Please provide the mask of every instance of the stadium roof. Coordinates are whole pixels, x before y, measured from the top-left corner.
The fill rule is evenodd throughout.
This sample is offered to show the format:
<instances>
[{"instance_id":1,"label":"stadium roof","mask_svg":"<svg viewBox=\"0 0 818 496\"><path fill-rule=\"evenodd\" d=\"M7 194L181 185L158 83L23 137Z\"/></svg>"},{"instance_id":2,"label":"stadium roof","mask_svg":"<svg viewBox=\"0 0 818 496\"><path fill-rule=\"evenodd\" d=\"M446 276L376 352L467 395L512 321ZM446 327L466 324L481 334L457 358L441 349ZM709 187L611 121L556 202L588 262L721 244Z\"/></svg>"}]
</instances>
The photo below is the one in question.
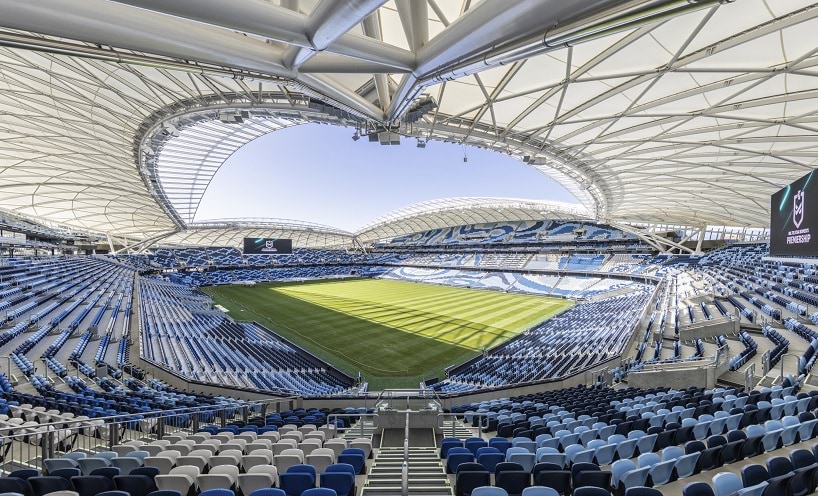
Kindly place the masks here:
<instances>
[{"instance_id":1,"label":"stadium roof","mask_svg":"<svg viewBox=\"0 0 818 496\"><path fill-rule=\"evenodd\" d=\"M316 121L368 130L388 124L406 136L469 143L517 156L563 183L594 215L604 221L763 226L769 223L769 194L812 169L818 155L818 44L818 3L801 0L589 0L449 1L379 0L243 0L119 0L0 0L0 205L5 210L91 231L139 240L187 229L210 179L229 153L255 137L287 126Z\"/></svg>"}]
</instances>

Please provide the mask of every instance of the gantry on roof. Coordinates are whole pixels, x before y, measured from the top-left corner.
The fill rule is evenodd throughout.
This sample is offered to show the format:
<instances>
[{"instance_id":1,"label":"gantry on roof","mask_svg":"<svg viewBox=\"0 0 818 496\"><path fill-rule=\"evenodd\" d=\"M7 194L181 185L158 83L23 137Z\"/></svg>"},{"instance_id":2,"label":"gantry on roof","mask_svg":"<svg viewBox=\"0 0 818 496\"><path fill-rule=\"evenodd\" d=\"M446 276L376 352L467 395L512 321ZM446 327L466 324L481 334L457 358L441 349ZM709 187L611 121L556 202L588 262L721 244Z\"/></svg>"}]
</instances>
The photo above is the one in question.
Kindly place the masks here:
<instances>
[{"instance_id":1,"label":"gantry on roof","mask_svg":"<svg viewBox=\"0 0 818 496\"><path fill-rule=\"evenodd\" d=\"M769 194L814 168L818 146L817 3L797 0L676 1L662 0L543 0L537 1L401 0L301 1L157 0L0 0L0 208L77 228L138 240L186 230L213 175L234 150L256 137L285 127L315 121L350 127L392 125L405 136L470 143L513 155L559 180L601 221L764 226L769 222ZM437 106L409 123L419 98L432 97ZM225 123L223 115L244 111L243 123Z\"/></svg>"}]
</instances>

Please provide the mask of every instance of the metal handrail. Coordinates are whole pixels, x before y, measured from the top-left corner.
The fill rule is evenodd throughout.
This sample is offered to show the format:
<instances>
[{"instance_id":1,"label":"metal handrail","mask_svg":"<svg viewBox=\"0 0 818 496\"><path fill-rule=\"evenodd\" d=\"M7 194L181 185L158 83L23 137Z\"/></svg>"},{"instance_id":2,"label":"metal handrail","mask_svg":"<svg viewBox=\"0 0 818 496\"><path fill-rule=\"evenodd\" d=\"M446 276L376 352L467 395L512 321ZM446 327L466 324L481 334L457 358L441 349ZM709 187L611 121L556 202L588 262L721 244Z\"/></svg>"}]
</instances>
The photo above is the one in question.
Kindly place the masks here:
<instances>
[{"instance_id":1,"label":"metal handrail","mask_svg":"<svg viewBox=\"0 0 818 496\"><path fill-rule=\"evenodd\" d=\"M69 429L73 427L89 426L93 422L102 420L105 424L164 418L170 418L185 415L192 415L206 413L214 413L231 410L239 411L246 408L249 412L251 407L260 407L259 411L263 411L265 406L272 404L277 404L292 400L294 398L283 398L266 400L249 401L242 405L209 405L169 410L157 410L132 414L120 414L112 416L90 418L86 419L70 419L38 424L37 428ZM0 435L7 431L20 429L16 427L0 427Z\"/></svg>"},{"instance_id":2,"label":"metal handrail","mask_svg":"<svg viewBox=\"0 0 818 496\"><path fill-rule=\"evenodd\" d=\"M368 418L372 419L374 428L379 427L379 415L375 413L342 414L338 413L332 413L327 416L327 423L331 425L336 425L336 431L337 429L337 424L332 422L333 419L344 418L360 418L359 424L360 426L360 431L362 438L364 435L364 424L363 419ZM350 431L354 428L350 427L349 429Z\"/></svg>"},{"instance_id":3,"label":"metal handrail","mask_svg":"<svg viewBox=\"0 0 818 496\"><path fill-rule=\"evenodd\" d=\"M410 412L407 410L405 420L405 433L403 457L403 462L401 468L401 496L408 496L409 487L408 476L408 472L409 468L408 464L409 456L409 430Z\"/></svg>"},{"instance_id":4,"label":"metal handrail","mask_svg":"<svg viewBox=\"0 0 818 496\"><path fill-rule=\"evenodd\" d=\"M439 413L437 416L437 427L445 433L445 421L441 420L447 418L452 418L451 428L452 438L455 434L455 421L460 417L464 417L466 413ZM486 413L479 413L475 412L470 414L471 416L485 419L485 422L481 421L478 426L480 429L488 427L488 419L489 415Z\"/></svg>"}]
</instances>

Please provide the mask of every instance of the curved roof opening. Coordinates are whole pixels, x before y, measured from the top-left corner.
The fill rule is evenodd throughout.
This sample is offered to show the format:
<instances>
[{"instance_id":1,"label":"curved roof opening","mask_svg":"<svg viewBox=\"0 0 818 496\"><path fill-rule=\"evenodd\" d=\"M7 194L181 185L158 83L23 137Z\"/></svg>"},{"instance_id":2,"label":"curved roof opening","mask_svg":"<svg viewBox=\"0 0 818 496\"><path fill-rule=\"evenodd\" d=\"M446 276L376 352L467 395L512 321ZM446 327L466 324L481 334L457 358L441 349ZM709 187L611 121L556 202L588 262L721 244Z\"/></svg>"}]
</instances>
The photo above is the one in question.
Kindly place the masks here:
<instances>
[{"instance_id":1,"label":"curved roof opening","mask_svg":"<svg viewBox=\"0 0 818 496\"><path fill-rule=\"evenodd\" d=\"M407 205L443 198L460 197L509 197L577 203L576 199L561 185L541 172L512 157L493 151L453 143L429 142L425 148L417 148L415 139L403 137L400 146L386 146L368 142L367 138L352 140L354 129L316 124L306 124L284 128L259 137L244 145L226 159L207 187L196 210L194 220L251 217L285 218L325 224L353 232L375 219Z\"/></svg>"}]
</instances>

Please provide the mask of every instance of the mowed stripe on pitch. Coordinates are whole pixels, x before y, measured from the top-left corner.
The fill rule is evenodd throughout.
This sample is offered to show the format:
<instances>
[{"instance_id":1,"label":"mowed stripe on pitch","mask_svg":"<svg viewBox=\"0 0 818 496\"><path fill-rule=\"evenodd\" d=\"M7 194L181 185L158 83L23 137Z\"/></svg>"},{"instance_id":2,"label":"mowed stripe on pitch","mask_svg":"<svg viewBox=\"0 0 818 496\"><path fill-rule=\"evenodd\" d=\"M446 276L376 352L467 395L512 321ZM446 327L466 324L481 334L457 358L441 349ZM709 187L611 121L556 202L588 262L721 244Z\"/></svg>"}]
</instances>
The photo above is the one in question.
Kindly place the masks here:
<instances>
[{"instance_id":1,"label":"mowed stripe on pitch","mask_svg":"<svg viewBox=\"0 0 818 496\"><path fill-rule=\"evenodd\" d=\"M334 310L410 333L476 350L495 345L512 337L542 320L537 317L553 311L552 300L536 297L417 284L408 287L402 282L380 280L364 286L358 281L335 282L327 285L288 286L273 289L279 292ZM516 304L505 304L497 300L507 300Z\"/></svg>"},{"instance_id":2,"label":"mowed stripe on pitch","mask_svg":"<svg viewBox=\"0 0 818 496\"><path fill-rule=\"evenodd\" d=\"M457 364L476 356L481 348L499 344L570 306L571 302L559 299L399 281L357 280L261 284L255 287L226 286L206 288L216 301L229 309L232 317L242 320L254 319L350 374L363 371L371 389L414 386L424 378L441 375L446 366Z\"/></svg>"}]
</instances>

